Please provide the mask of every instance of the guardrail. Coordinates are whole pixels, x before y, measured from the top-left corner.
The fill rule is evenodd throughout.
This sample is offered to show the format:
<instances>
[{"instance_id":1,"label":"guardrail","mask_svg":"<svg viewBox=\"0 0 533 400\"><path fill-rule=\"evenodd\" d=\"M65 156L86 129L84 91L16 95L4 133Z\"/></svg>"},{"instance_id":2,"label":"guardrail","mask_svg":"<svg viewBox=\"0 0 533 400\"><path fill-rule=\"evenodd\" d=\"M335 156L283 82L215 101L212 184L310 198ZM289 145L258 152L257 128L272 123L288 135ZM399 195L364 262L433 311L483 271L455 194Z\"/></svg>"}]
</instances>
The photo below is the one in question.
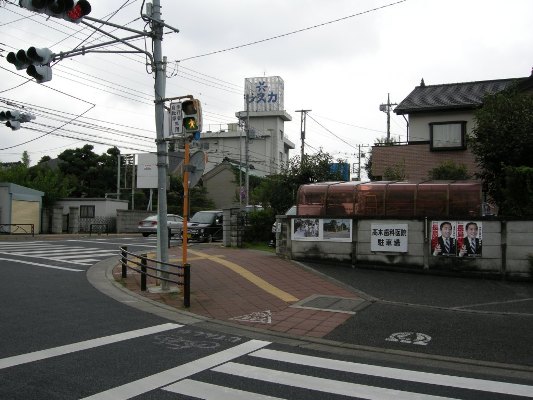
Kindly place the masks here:
<instances>
[{"instance_id":1,"label":"guardrail","mask_svg":"<svg viewBox=\"0 0 533 400\"><path fill-rule=\"evenodd\" d=\"M33 236L35 236L34 228L34 224L0 224L0 234L30 234ZM8 230L6 231L5 229L7 226ZM24 227L28 227L28 231L26 228ZM15 227L14 231L13 227Z\"/></svg>"},{"instance_id":2,"label":"guardrail","mask_svg":"<svg viewBox=\"0 0 533 400\"><path fill-rule=\"evenodd\" d=\"M159 280L175 284L179 286L183 286L184 298L184 307L190 308L190 264L181 265L168 263L148 258L146 254L137 255L127 251L127 246L121 246L121 259L120 261L122 268L121 274L122 278L127 278L127 270L130 269L141 274L141 291L147 291L147 286L146 277L148 276ZM158 265L174 268L179 272L169 271L165 269L157 268ZM149 266L148 261L155 263L156 267ZM130 264L137 266L138 268L133 267ZM175 277L173 280L170 276ZM155 273L147 271L155 271Z\"/></svg>"}]
</instances>

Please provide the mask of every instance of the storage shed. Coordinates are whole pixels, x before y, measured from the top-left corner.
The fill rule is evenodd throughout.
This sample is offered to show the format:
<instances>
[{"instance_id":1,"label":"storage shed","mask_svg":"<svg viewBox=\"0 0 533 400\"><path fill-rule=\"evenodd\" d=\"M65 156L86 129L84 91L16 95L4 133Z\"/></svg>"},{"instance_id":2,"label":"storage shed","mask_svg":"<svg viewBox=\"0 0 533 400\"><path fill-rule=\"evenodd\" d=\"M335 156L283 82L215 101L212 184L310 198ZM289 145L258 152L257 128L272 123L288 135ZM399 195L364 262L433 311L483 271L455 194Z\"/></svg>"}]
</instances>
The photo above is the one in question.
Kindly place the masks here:
<instances>
[{"instance_id":1,"label":"storage shed","mask_svg":"<svg viewBox=\"0 0 533 400\"><path fill-rule=\"evenodd\" d=\"M31 233L30 225L33 225L35 233L39 233L41 226L41 216L43 192L8 182L0 182L0 233Z\"/></svg>"}]
</instances>

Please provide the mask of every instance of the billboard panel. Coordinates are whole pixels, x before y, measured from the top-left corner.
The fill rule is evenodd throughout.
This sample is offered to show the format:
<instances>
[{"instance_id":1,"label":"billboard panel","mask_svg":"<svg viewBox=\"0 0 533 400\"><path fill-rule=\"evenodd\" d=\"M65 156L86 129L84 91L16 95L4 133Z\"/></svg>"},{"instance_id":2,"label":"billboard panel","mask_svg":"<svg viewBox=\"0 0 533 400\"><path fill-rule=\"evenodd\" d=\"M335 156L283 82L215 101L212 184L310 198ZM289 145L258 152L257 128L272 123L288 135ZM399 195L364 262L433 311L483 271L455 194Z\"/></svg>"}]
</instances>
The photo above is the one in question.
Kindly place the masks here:
<instances>
[{"instance_id":1,"label":"billboard panel","mask_svg":"<svg viewBox=\"0 0 533 400\"><path fill-rule=\"evenodd\" d=\"M284 83L282 78L278 76L274 76L272 77L263 77L245 78L245 91L244 110L248 110L252 112L271 111L284 111Z\"/></svg>"},{"instance_id":2,"label":"billboard panel","mask_svg":"<svg viewBox=\"0 0 533 400\"><path fill-rule=\"evenodd\" d=\"M137 188L157 188L158 186L157 154L153 153L146 153L142 154L138 154L137 179Z\"/></svg>"}]
</instances>

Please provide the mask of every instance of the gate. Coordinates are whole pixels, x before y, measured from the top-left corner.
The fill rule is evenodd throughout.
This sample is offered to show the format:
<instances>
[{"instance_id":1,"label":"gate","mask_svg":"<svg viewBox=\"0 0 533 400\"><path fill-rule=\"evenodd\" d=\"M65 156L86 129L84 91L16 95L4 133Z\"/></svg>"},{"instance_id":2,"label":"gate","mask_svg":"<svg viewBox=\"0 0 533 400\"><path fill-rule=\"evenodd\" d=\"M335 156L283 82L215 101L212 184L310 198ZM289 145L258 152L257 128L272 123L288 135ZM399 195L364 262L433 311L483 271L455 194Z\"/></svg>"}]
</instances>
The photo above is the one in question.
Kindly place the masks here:
<instances>
[{"instance_id":1,"label":"gate","mask_svg":"<svg viewBox=\"0 0 533 400\"><path fill-rule=\"evenodd\" d=\"M231 247L243 247L243 240L245 232L245 228L247 221L247 212L238 208L231 208L230 211L230 243Z\"/></svg>"}]
</instances>

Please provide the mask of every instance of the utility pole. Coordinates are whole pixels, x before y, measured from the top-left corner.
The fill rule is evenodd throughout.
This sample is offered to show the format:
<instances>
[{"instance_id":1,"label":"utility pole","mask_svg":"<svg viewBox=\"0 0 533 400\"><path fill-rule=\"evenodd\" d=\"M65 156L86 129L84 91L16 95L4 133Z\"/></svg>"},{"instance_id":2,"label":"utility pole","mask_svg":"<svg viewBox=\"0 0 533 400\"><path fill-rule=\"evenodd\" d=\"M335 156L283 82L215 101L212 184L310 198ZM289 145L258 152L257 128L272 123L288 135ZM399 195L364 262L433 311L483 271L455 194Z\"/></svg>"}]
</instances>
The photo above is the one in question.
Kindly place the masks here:
<instances>
[{"instance_id":1,"label":"utility pole","mask_svg":"<svg viewBox=\"0 0 533 400\"><path fill-rule=\"evenodd\" d=\"M352 173L357 175L357 181L361 181L361 171L362 161L366 156L366 154L360 148L371 147L370 145L363 145L359 144L357 145L358 149L358 154L353 154L357 156L357 164L355 163L352 164Z\"/></svg>"},{"instance_id":2,"label":"utility pole","mask_svg":"<svg viewBox=\"0 0 533 400\"><path fill-rule=\"evenodd\" d=\"M390 103L390 93L388 93L388 97L387 102L386 104L381 104L379 108L380 110L381 111L386 113L387 115L387 142L390 142L390 113L392 109L392 106L399 105L396 103Z\"/></svg>"},{"instance_id":3,"label":"utility pole","mask_svg":"<svg viewBox=\"0 0 533 400\"><path fill-rule=\"evenodd\" d=\"M246 199L245 206L249 206L249 147L250 127L250 123L249 100L249 94L246 94L246 111L247 115L245 143L245 164L246 162L245 171L245 191Z\"/></svg>"},{"instance_id":4,"label":"utility pole","mask_svg":"<svg viewBox=\"0 0 533 400\"><path fill-rule=\"evenodd\" d=\"M163 22L161 19L161 11L160 0L153 0L151 9L152 14L148 15L151 19L152 24L153 44L153 58L155 77L155 82L154 86L155 92L155 113L156 133L157 155L158 179L158 222L157 226L158 246L158 259L164 263L168 263L167 199L166 181L167 171L167 143L164 139L164 106L166 77L165 72L165 60L163 60L162 51ZM168 282L163 281L162 288L164 290L168 289ZM163 269L166 269L163 263Z\"/></svg>"},{"instance_id":5,"label":"utility pole","mask_svg":"<svg viewBox=\"0 0 533 400\"><path fill-rule=\"evenodd\" d=\"M301 113L301 163L303 164L305 152L304 148L305 142L306 123L306 119L307 113L313 110L297 110L294 112L298 112Z\"/></svg>"},{"instance_id":6,"label":"utility pole","mask_svg":"<svg viewBox=\"0 0 533 400\"><path fill-rule=\"evenodd\" d=\"M48 49L39 49L31 47L27 52L21 49L18 53L10 52L6 58L19 69L27 68L27 73L39 83L48 82L52 77L50 62L91 53L140 53L145 55L149 61L147 63L155 75L155 113L158 177L158 259L164 263L168 262L167 200L166 195L167 158L167 144L164 138L164 122L165 72L166 59L162 55L162 46L163 26L176 32L180 31L166 24L161 19L161 9L160 0L153 0L153 3L146 3L146 14L142 15L143 20L147 21L152 28L151 32L137 30L110 22L89 17L90 7L82 7L83 2L78 2L73 6L67 7L66 13L62 12L58 14L55 10L57 1L41 1L37 2L20 0L20 6L30 11L47 14L53 17L62 18L72 22L82 24L113 39L107 42L101 42L97 44L78 47L72 50L55 54ZM129 41L148 37L153 39L153 54L146 50L131 44ZM120 38L101 28L104 25L129 32L133 34L125 38ZM121 43L129 47L129 50L99 50L115 43ZM117 197L120 197L120 168L117 180ZM16 57L20 51L24 57ZM98 23L99 27L86 21Z\"/></svg>"}]
</instances>

